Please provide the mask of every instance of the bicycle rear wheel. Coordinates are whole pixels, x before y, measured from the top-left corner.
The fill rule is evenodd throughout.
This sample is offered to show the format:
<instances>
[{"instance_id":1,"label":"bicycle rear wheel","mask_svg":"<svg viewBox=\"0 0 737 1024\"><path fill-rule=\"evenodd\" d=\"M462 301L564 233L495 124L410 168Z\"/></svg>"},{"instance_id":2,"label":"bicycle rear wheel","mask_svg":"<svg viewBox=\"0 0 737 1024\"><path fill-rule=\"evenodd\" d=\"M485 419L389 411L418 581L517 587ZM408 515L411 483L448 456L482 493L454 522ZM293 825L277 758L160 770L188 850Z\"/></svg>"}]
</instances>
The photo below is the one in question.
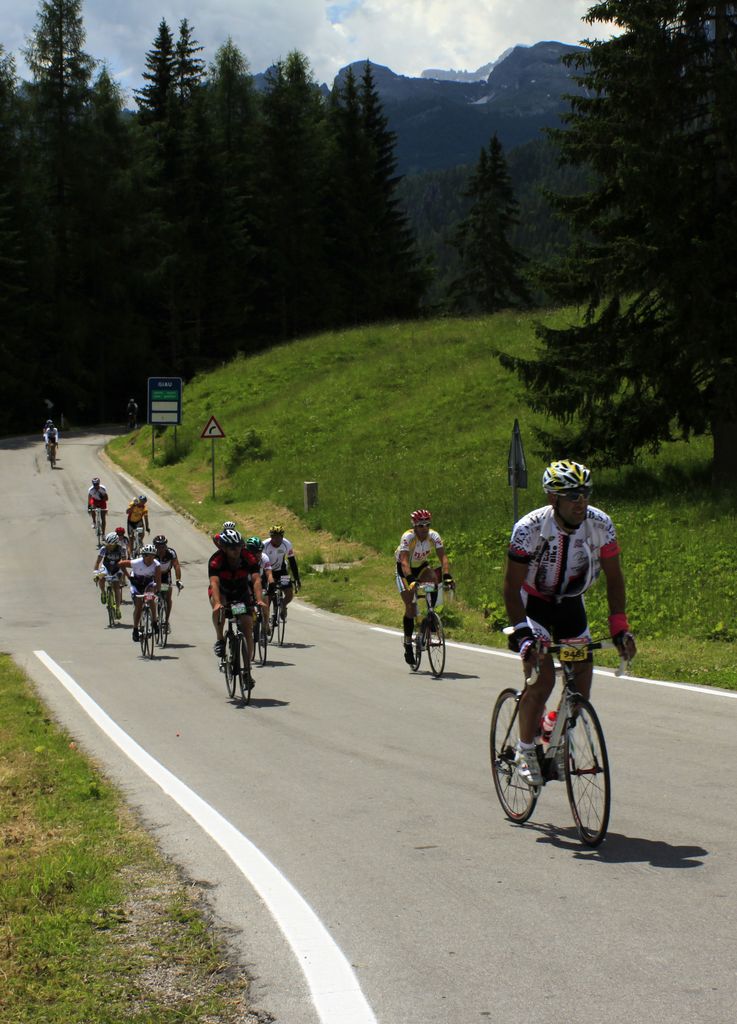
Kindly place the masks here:
<instances>
[{"instance_id":1,"label":"bicycle rear wheel","mask_svg":"<svg viewBox=\"0 0 737 1024\"><path fill-rule=\"evenodd\" d=\"M225 637L225 651L223 659L221 661L221 666L225 675L228 697L232 699L235 695L236 681L237 655L235 648L235 638L231 632L228 632Z\"/></svg>"},{"instance_id":2,"label":"bicycle rear wheel","mask_svg":"<svg viewBox=\"0 0 737 1024\"><path fill-rule=\"evenodd\" d=\"M239 633L236 639L238 646L238 660L239 664L238 675L242 701L246 704L250 704L252 681L250 667L250 659L246 639L244 635Z\"/></svg>"},{"instance_id":3,"label":"bicycle rear wheel","mask_svg":"<svg viewBox=\"0 0 737 1024\"><path fill-rule=\"evenodd\" d=\"M510 688L502 691L497 698L492 715L490 730L490 755L492 776L497 796L504 812L510 819L518 823L526 822L533 813L537 800L539 791L529 786L519 775L514 764L516 746L519 736L518 708L520 693Z\"/></svg>"},{"instance_id":4,"label":"bicycle rear wheel","mask_svg":"<svg viewBox=\"0 0 737 1024\"><path fill-rule=\"evenodd\" d=\"M605 837L609 820L611 796L611 785L608 758L603 732L597 715L592 705L585 698L577 702L573 719L567 724L565 744L565 778L568 797L575 824L582 842L591 847L599 845Z\"/></svg>"},{"instance_id":5,"label":"bicycle rear wheel","mask_svg":"<svg viewBox=\"0 0 737 1024\"><path fill-rule=\"evenodd\" d=\"M428 614L424 632L424 641L431 670L434 677L439 677L444 669L446 653L444 631L442 623L438 615L433 611Z\"/></svg>"}]
</instances>

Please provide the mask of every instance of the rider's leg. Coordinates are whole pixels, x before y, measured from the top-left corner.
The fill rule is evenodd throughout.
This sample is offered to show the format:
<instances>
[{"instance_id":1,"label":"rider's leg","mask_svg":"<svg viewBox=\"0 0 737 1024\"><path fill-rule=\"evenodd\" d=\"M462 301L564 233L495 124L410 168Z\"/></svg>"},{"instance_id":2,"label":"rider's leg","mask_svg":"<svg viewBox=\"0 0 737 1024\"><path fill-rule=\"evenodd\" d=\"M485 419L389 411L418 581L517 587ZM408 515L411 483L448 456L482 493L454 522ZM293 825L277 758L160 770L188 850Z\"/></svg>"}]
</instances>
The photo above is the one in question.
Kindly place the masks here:
<instances>
[{"instance_id":1,"label":"rider's leg","mask_svg":"<svg viewBox=\"0 0 737 1024\"><path fill-rule=\"evenodd\" d=\"M541 661L539 676L526 687L520 701L519 710L519 735L522 742L528 744L532 744L538 731L540 720L555 683L555 677L553 661L551 655L545 655Z\"/></svg>"}]
</instances>

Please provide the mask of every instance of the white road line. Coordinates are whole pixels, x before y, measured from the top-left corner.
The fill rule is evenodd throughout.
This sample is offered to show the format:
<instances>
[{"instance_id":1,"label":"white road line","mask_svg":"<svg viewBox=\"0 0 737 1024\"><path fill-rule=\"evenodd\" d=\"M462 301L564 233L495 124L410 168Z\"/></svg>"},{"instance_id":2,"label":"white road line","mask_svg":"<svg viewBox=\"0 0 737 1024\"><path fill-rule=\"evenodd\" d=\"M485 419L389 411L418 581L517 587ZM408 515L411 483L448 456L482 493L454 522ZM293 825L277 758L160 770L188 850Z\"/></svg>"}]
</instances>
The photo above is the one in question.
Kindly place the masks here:
<instances>
[{"instance_id":1,"label":"white road line","mask_svg":"<svg viewBox=\"0 0 737 1024\"><path fill-rule=\"evenodd\" d=\"M730 699L737 699L737 692L685 683L650 679L633 676L628 674L616 678L624 679L649 685L684 690L689 692L703 694L714 697L722 697ZM519 655L507 651L464 644L446 640L446 646L475 653L517 660ZM381 627L371 626L372 631L379 632L398 637L403 635L400 631ZM595 673L606 676L615 677L615 671L609 669L595 668Z\"/></svg>"},{"instance_id":2,"label":"white road line","mask_svg":"<svg viewBox=\"0 0 737 1024\"><path fill-rule=\"evenodd\" d=\"M191 817L226 853L261 897L287 940L307 981L321 1024L377 1024L375 1016L363 994L351 966L318 917L301 895L257 847L208 804L151 756L114 722L90 696L45 651L34 651L35 655L59 681L105 734L147 775Z\"/></svg>"}]
</instances>

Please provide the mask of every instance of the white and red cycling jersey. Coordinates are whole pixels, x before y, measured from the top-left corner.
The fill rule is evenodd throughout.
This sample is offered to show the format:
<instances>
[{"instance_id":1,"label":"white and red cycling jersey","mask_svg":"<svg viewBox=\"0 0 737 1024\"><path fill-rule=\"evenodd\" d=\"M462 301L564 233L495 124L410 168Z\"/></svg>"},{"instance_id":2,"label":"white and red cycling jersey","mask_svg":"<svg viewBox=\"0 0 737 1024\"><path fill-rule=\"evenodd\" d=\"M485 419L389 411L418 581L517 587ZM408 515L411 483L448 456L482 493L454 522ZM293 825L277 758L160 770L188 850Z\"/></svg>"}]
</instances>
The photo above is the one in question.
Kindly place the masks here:
<instances>
[{"instance_id":1,"label":"white and red cycling jersey","mask_svg":"<svg viewBox=\"0 0 737 1024\"><path fill-rule=\"evenodd\" d=\"M91 486L88 490L88 508L92 508L107 509L108 494L106 489L102 484L95 486Z\"/></svg>"},{"instance_id":2,"label":"white and red cycling jersey","mask_svg":"<svg viewBox=\"0 0 737 1024\"><path fill-rule=\"evenodd\" d=\"M598 508L588 506L586 517L576 530L570 533L563 530L556 524L553 505L546 505L527 514L514 527L508 551L509 560L525 563L529 566L521 589L548 602L581 595L593 584L601 571L601 560L616 556L620 551L613 522L609 516Z\"/></svg>"},{"instance_id":3,"label":"white and red cycling jersey","mask_svg":"<svg viewBox=\"0 0 737 1024\"><path fill-rule=\"evenodd\" d=\"M260 552L261 564L261 571L263 575L272 569L271 561L265 551Z\"/></svg>"},{"instance_id":4,"label":"white and red cycling jersey","mask_svg":"<svg viewBox=\"0 0 737 1024\"><path fill-rule=\"evenodd\" d=\"M425 539L420 540L412 528L402 535L399 546L395 553L395 559L399 563L401 553L406 551L409 555L410 568L417 568L426 562L431 551L444 550L444 545L442 539L437 531L430 529Z\"/></svg>"}]
</instances>

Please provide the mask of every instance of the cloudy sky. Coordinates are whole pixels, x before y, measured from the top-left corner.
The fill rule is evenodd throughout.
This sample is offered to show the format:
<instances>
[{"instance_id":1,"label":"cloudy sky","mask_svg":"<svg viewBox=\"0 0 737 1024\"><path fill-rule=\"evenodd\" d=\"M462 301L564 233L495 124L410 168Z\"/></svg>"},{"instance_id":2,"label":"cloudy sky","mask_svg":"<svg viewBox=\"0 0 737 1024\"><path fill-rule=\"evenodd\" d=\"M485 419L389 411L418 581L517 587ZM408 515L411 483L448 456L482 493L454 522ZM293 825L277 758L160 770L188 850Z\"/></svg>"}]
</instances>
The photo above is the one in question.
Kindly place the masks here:
<instances>
[{"instance_id":1,"label":"cloudy sky","mask_svg":"<svg viewBox=\"0 0 737 1024\"><path fill-rule=\"evenodd\" d=\"M592 4L589 0L328 0L96 0L83 0L82 9L87 36L86 51L106 64L127 91L140 86L146 51L150 49L162 17L175 33L182 18L188 18L196 38L204 47L203 57L210 62L219 46L230 36L248 59L252 73L263 71L276 60L296 48L307 56L318 81L331 83L340 68L353 61L368 58L401 74L416 76L425 68L473 70L497 58L508 46L551 40L574 43L584 38L607 38L612 26L587 26L581 19ZM19 74L28 77L21 53L36 23L41 0L0 0L0 44L16 57Z\"/></svg>"}]
</instances>

